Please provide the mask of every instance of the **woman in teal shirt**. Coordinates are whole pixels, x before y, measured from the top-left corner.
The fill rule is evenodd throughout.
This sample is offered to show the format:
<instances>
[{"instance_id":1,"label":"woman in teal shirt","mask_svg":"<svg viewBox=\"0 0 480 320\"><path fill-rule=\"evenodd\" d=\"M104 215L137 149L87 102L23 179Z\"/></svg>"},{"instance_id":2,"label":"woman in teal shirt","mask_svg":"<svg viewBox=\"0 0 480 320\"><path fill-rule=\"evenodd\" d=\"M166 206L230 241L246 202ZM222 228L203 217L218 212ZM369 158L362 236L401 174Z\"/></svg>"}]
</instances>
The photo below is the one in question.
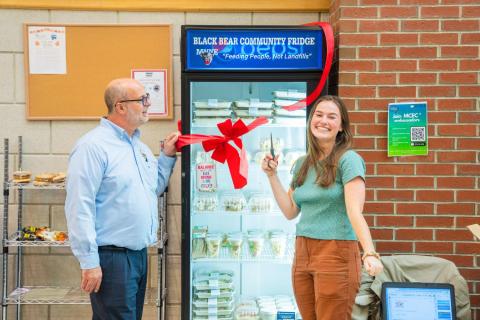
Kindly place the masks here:
<instances>
[{"instance_id":1,"label":"woman in teal shirt","mask_svg":"<svg viewBox=\"0 0 480 320\"><path fill-rule=\"evenodd\" d=\"M371 275L376 275L383 271L383 266L374 248L369 228L362 213L365 199L365 165L363 160L357 153L350 149L352 141L347 108L338 96L323 96L316 103L309 114L307 135L308 147L307 154L296 161L293 168L293 177L289 190L284 190L276 174L277 159L267 155L262 163L262 169L267 175L275 198L281 210L287 219L294 219L302 212L296 228L295 256L292 268L292 279L295 296L303 320L351 319L352 308L360 283L361 259L367 272ZM358 241L361 243L364 253L360 260Z\"/></svg>"}]
</instances>

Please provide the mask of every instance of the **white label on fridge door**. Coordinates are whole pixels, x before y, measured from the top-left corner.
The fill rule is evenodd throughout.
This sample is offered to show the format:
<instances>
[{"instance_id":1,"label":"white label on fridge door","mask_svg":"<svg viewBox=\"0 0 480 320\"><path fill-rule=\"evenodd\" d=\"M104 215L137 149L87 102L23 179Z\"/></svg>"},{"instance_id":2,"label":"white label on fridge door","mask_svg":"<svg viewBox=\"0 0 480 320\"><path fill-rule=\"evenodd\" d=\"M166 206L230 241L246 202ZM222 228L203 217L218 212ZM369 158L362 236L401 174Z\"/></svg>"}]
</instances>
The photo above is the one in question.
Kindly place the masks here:
<instances>
[{"instance_id":1,"label":"white label on fridge door","mask_svg":"<svg viewBox=\"0 0 480 320\"><path fill-rule=\"evenodd\" d=\"M210 294L212 297L215 296L219 296L220 294L220 289L211 289Z\"/></svg>"},{"instance_id":2,"label":"white label on fridge door","mask_svg":"<svg viewBox=\"0 0 480 320\"><path fill-rule=\"evenodd\" d=\"M197 186L197 190L205 192L215 192L217 188L216 167L215 163L198 163L196 166L196 172L197 180L196 178Z\"/></svg>"}]
</instances>

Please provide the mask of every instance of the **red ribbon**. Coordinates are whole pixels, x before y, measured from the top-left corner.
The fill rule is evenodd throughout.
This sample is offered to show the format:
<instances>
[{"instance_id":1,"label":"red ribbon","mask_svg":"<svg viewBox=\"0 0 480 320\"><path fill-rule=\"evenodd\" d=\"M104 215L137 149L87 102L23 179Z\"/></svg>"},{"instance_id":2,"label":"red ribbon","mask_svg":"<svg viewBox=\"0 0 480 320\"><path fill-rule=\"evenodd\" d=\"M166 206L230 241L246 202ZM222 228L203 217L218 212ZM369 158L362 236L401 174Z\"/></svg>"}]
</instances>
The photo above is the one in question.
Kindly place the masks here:
<instances>
[{"instance_id":1,"label":"red ribbon","mask_svg":"<svg viewBox=\"0 0 480 320\"><path fill-rule=\"evenodd\" d=\"M178 152L184 146L198 143L202 143L203 148L207 152L214 150L212 154L211 158L221 163L227 163L235 190L242 188L247 184L248 170L248 162L246 156L246 151L240 137L259 126L268 123L268 119L264 117L259 117L247 125L240 119L233 123L230 118L223 122L217 124L218 129L224 135L214 135L192 134L179 136L176 146ZM240 149L240 155L237 149L228 142L231 141ZM179 129L181 132L181 123L179 120Z\"/></svg>"},{"instance_id":2,"label":"red ribbon","mask_svg":"<svg viewBox=\"0 0 480 320\"><path fill-rule=\"evenodd\" d=\"M304 25L307 26L319 26L323 31L325 36L326 42L326 53L325 66L323 71L319 82L313 92L305 98L291 105L283 107L284 110L292 111L304 108L309 105L317 99L321 92L325 84L331 68L333 58L334 44L334 37L332 29L329 23L323 22L312 22Z\"/></svg>"}]
</instances>

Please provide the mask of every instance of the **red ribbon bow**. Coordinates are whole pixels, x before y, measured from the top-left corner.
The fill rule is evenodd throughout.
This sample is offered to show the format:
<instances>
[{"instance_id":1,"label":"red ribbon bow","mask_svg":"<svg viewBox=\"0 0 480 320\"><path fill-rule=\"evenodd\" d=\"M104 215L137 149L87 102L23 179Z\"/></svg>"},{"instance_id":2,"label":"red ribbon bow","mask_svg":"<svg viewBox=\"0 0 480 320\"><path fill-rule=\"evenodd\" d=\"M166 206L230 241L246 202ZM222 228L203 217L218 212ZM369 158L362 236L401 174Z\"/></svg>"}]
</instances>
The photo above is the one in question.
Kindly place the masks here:
<instances>
[{"instance_id":1,"label":"red ribbon bow","mask_svg":"<svg viewBox=\"0 0 480 320\"><path fill-rule=\"evenodd\" d=\"M321 92L325 84L331 68L333 58L334 44L334 37L333 33L332 28L329 23L323 22L312 22L303 25L308 26L316 26L321 27L323 31L325 36L326 44L326 56L324 68L320 80L317 85L313 92L304 99L300 100L293 104L282 108L289 111L294 111L300 109L305 108L317 99Z\"/></svg>"},{"instance_id":2,"label":"red ribbon bow","mask_svg":"<svg viewBox=\"0 0 480 320\"><path fill-rule=\"evenodd\" d=\"M242 141L240 137L259 126L268 123L268 119L264 117L258 117L251 123L247 125L240 119L233 123L230 118L223 122L217 124L219 131L224 135L209 135L197 134L183 135L179 136L176 146L178 152L183 147L191 144L202 143L203 148L207 152L214 150L212 154L211 158L221 163L227 163L235 190L242 188L247 184L248 170L248 162L246 156L246 152ZM240 151L240 155L237 149L228 142L233 141ZM179 120L179 129L181 132L181 123Z\"/></svg>"}]
</instances>

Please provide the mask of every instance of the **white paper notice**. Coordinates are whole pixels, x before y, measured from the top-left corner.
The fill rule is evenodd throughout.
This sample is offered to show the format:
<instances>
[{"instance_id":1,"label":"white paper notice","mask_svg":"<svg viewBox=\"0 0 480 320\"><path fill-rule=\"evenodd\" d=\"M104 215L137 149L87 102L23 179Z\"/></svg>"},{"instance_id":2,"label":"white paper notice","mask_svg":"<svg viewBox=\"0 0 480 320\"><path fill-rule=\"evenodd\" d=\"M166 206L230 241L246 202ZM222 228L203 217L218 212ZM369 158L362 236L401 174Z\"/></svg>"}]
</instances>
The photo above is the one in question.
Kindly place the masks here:
<instances>
[{"instance_id":1,"label":"white paper notice","mask_svg":"<svg viewBox=\"0 0 480 320\"><path fill-rule=\"evenodd\" d=\"M132 70L132 78L138 80L145 88L146 93L149 93L151 102L151 106L150 106L148 111L149 115L167 115L167 90L166 85L167 69L156 69L154 70Z\"/></svg>"},{"instance_id":2,"label":"white paper notice","mask_svg":"<svg viewBox=\"0 0 480 320\"><path fill-rule=\"evenodd\" d=\"M66 74L66 46L65 27L55 26L28 26L28 33L29 57L29 66L30 74Z\"/></svg>"}]
</instances>

